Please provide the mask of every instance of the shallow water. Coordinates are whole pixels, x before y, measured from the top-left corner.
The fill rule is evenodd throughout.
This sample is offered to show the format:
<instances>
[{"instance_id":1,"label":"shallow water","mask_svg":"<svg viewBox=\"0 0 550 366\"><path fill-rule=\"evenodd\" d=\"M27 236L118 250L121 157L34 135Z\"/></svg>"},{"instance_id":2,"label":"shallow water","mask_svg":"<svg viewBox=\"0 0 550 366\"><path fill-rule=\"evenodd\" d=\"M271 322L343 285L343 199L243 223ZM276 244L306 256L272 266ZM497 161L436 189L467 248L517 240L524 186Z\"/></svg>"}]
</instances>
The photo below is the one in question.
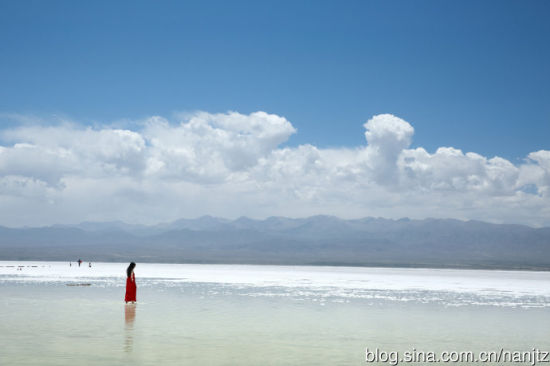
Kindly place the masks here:
<instances>
[{"instance_id":1,"label":"shallow water","mask_svg":"<svg viewBox=\"0 0 550 366\"><path fill-rule=\"evenodd\" d=\"M507 349L515 350L550 349L550 274L541 272L479 271L313 267L138 264L136 275L138 287L138 305L123 305L126 264L94 263L92 267L69 267L67 263L28 263L0 262L0 365L119 365L131 363L144 365L365 365L365 348L392 351L420 350L427 351L473 351ZM89 283L91 286L66 286Z\"/></svg>"}]
</instances>

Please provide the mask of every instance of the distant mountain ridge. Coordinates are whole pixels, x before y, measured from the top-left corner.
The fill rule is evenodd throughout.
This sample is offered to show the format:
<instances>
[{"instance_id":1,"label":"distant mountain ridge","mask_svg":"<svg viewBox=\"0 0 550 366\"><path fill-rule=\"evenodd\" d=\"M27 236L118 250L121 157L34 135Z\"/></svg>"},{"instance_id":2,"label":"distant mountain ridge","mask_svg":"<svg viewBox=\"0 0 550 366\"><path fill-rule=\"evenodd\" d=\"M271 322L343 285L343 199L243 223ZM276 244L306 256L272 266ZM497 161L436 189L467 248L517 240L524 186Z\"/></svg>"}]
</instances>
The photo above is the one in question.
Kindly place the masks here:
<instances>
[{"instance_id":1,"label":"distant mountain ridge","mask_svg":"<svg viewBox=\"0 0 550 366\"><path fill-rule=\"evenodd\" d=\"M463 221L452 219L426 219L422 220L371 218L346 220L331 216L320 215L304 218L270 217L261 221L243 217L233 220L205 216L194 219L182 219L172 222L148 226L128 224L120 221L106 222L85 222L75 225L58 225L36 228L0 228L0 260L57 260L122 261L200 263L234 263L377 266L523 269L550 270L550 227L536 228L519 225L502 225L476 221Z\"/></svg>"}]
</instances>

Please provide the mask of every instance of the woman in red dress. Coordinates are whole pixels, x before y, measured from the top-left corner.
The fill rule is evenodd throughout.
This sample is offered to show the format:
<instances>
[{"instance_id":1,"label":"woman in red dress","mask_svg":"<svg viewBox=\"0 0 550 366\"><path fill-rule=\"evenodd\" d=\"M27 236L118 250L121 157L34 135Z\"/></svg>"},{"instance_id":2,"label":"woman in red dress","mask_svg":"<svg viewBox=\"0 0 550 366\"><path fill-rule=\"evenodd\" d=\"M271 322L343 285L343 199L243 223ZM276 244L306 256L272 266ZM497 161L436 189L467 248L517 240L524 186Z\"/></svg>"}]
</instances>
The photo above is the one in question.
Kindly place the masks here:
<instances>
[{"instance_id":1,"label":"woman in red dress","mask_svg":"<svg viewBox=\"0 0 550 366\"><path fill-rule=\"evenodd\" d=\"M127 275L126 288L125 301L126 303L131 302L133 303L137 301L136 298L136 292L137 288L135 282L134 267L135 269L136 264L132 261L127 269Z\"/></svg>"}]
</instances>

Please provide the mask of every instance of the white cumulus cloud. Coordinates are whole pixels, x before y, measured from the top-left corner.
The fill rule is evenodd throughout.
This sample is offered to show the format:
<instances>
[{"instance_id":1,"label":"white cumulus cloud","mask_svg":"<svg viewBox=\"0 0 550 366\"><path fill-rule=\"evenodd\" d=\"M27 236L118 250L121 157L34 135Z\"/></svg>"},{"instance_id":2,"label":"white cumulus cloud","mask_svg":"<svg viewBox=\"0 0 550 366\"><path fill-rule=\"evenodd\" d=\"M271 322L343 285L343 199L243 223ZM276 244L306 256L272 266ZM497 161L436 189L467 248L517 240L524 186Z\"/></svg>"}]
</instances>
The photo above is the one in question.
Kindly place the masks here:
<instances>
[{"instance_id":1,"label":"white cumulus cloud","mask_svg":"<svg viewBox=\"0 0 550 366\"><path fill-rule=\"evenodd\" d=\"M131 130L107 125L88 127L66 121L51 125L44 121L30 122L0 131L0 203L4 209L0 213L0 224L13 226L76 222L87 220L123 220L131 222L150 223L209 214L230 217L242 216L263 217L274 215L297 216L331 214L343 217L382 216L389 217L447 217L550 226L550 151L543 150L530 153L520 165L499 157L487 157L453 147L441 147L431 153L421 147L410 149L415 130L409 122L390 114L375 115L365 123L365 145L354 148L321 148L307 144L294 147L281 147L296 131L289 120L277 115L258 111L247 115L234 112L213 114L198 111L175 122L157 115L139 122L140 128Z\"/></svg>"},{"instance_id":2,"label":"white cumulus cloud","mask_svg":"<svg viewBox=\"0 0 550 366\"><path fill-rule=\"evenodd\" d=\"M191 116L187 121L174 126L165 119L158 117L150 118L147 122L147 126L142 132L149 143L149 152L147 162L147 174L152 175L159 175L199 182L223 182L234 172L242 171L254 166L258 163L258 159L263 158L296 131L288 120L282 117L264 112L258 112L247 115L232 112L225 114L212 114L201 112Z\"/></svg>"}]
</instances>

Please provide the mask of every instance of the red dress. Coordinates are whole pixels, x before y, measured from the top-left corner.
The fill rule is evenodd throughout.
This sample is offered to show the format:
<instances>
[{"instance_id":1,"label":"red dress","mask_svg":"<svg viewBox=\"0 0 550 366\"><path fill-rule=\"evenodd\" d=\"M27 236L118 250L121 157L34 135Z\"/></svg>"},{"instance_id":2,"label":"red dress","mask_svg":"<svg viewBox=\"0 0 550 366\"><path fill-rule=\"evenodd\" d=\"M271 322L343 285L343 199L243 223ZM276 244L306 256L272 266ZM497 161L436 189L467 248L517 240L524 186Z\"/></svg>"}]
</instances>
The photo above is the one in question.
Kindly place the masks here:
<instances>
[{"instance_id":1,"label":"red dress","mask_svg":"<svg viewBox=\"0 0 550 366\"><path fill-rule=\"evenodd\" d=\"M137 288L135 282L135 276L133 272L132 272L131 276L127 277L126 288L125 300L126 302L133 301L133 302L137 301L136 298L136 292Z\"/></svg>"}]
</instances>

